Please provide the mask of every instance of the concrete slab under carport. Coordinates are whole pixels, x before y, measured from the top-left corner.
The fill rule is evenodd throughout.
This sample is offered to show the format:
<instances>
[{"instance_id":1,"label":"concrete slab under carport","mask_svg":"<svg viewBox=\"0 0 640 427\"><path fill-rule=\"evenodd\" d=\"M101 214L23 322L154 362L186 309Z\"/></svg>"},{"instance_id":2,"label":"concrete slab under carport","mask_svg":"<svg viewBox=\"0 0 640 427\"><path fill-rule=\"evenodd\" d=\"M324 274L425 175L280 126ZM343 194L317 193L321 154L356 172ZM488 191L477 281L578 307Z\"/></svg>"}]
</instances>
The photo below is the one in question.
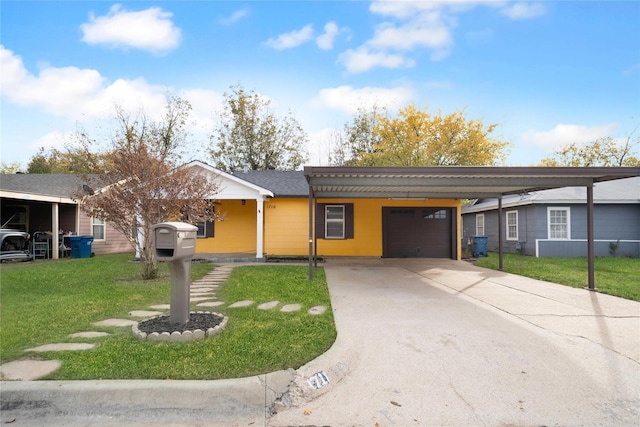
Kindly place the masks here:
<instances>
[{"instance_id":1,"label":"concrete slab under carport","mask_svg":"<svg viewBox=\"0 0 640 427\"><path fill-rule=\"evenodd\" d=\"M338 332L337 341L328 352L298 370L297 388L293 394L293 407L285 409L271 419L269 425L273 427L301 425L478 425L637 425L640 421L640 366L639 361L640 303L479 268L462 261L417 259L329 259L325 265ZM306 380L318 372L326 372L330 383L319 390L311 390Z\"/></svg>"}]
</instances>

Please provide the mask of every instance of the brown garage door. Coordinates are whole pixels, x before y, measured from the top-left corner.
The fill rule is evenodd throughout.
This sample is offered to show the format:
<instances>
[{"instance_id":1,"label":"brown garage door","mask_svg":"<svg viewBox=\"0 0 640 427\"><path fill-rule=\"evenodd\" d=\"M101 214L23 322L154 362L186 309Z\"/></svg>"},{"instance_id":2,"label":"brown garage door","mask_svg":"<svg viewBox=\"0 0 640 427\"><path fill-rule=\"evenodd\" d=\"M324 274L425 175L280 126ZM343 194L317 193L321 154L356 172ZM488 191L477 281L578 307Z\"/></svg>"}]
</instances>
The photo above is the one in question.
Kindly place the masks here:
<instances>
[{"instance_id":1,"label":"brown garage door","mask_svg":"<svg viewBox=\"0 0 640 427\"><path fill-rule=\"evenodd\" d=\"M396 258L452 258L452 208L444 208L400 207L383 207L383 257Z\"/></svg>"}]
</instances>

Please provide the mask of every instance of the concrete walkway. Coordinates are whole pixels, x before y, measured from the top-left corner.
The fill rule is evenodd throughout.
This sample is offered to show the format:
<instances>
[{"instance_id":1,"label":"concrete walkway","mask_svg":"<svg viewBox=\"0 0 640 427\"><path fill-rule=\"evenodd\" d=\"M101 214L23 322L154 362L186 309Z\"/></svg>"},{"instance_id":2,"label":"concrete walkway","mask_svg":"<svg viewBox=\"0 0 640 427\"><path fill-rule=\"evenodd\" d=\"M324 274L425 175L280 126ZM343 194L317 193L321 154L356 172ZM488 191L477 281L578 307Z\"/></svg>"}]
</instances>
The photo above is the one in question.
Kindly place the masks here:
<instances>
[{"instance_id":1,"label":"concrete walkway","mask_svg":"<svg viewBox=\"0 0 640 427\"><path fill-rule=\"evenodd\" d=\"M335 260L327 260L326 270L338 332L337 342L327 353L298 370L297 387L292 390L287 403L295 406L281 409L270 421L269 426L365 426L498 425L575 425L640 426L640 303L600 294L478 268L468 263L444 260ZM327 381L311 381L323 372Z\"/></svg>"}]
</instances>

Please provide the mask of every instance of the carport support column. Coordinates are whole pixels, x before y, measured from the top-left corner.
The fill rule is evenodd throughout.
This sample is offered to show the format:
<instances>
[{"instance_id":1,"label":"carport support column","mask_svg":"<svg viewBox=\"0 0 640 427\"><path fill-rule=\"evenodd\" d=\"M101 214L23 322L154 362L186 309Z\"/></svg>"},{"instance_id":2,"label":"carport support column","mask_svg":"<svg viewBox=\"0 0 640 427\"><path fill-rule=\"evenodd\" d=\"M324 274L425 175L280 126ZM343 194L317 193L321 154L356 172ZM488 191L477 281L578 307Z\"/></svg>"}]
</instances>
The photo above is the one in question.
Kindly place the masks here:
<instances>
[{"instance_id":1,"label":"carport support column","mask_svg":"<svg viewBox=\"0 0 640 427\"><path fill-rule=\"evenodd\" d=\"M263 248L264 222L264 201L261 197L256 199L257 204L257 208L256 241L256 258L260 259L264 257Z\"/></svg>"},{"instance_id":2,"label":"carport support column","mask_svg":"<svg viewBox=\"0 0 640 427\"><path fill-rule=\"evenodd\" d=\"M593 189L593 185L589 185L587 188L587 246L588 278L588 289L591 291L595 291L595 262L594 239L594 208Z\"/></svg>"},{"instance_id":3,"label":"carport support column","mask_svg":"<svg viewBox=\"0 0 640 427\"><path fill-rule=\"evenodd\" d=\"M313 218L313 213L314 199L313 201L314 195L311 186L309 186L308 208L309 210L309 225L308 223L309 231L309 269L308 276L309 280L313 280Z\"/></svg>"},{"instance_id":4,"label":"carport support column","mask_svg":"<svg viewBox=\"0 0 640 427\"><path fill-rule=\"evenodd\" d=\"M59 253L58 251L60 242L59 241L59 233L58 233L60 229L59 224L59 204L54 202L52 205L52 245L51 249L52 253L52 259L59 259Z\"/></svg>"},{"instance_id":5,"label":"carport support column","mask_svg":"<svg viewBox=\"0 0 640 427\"><path fill-rule=\"evenodd\" d=\"M503 238L503 223L502 219L503 215L502 208L502 195L498 199L498 243L499 261L499 265L498 269L501 271L504 271L503 260L503 248L502 244Z\"/></svg>"}]
</instances>

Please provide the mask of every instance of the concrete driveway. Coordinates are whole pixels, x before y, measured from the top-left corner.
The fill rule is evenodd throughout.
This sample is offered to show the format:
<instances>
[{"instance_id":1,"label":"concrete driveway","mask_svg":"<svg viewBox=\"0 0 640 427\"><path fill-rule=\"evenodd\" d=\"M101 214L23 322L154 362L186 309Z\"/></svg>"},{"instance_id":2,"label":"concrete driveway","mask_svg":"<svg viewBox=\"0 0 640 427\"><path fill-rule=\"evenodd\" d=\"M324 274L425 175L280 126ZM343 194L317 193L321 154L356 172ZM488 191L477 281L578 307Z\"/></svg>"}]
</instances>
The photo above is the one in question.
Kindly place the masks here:
<instances>
[{"instance_id":1,"label":"concrete driveway","mask_svg":"<svg viewBox=\"0 0 640 427\"><path fill-rule=\"evenodd\" d=\"M443 260L379 260L329 259L325 265L338 332L337 341L328 352L300 369L296 385L283 402L295 406L283 407L269 422L269 426L397 426L464 425L509 426L640 425L640 303L605 295L478 268L466 262Z\"/></svg>"}]
</instances>

